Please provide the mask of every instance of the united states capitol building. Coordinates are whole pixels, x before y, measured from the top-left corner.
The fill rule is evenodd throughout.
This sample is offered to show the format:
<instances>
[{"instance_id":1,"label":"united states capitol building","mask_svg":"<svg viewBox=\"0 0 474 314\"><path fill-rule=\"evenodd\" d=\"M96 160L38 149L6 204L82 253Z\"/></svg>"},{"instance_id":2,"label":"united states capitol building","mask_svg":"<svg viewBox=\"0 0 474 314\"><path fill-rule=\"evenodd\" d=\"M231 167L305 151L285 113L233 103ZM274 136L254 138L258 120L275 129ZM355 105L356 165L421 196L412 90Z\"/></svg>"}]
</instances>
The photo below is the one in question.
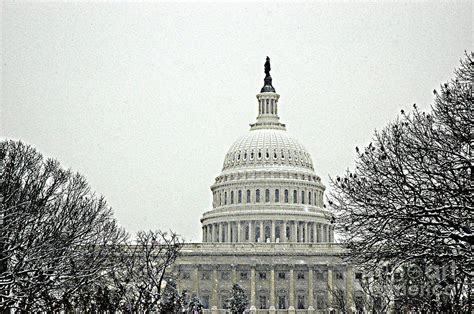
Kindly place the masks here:
<instances>
[{"instance_id":1,"label":"united states capitol building","mask_svg":"<svg viewBox=\"0 0 474 314\"><path fill-rule=\"evenodd\" d=\"M257 97L258 116L255 123L250 125L250 131L233 143L225 156L222 170L211 187L213 200L211 209L203 213L201 220L202 228L202 243L185 244L176 265L178 289L198 296L208 313L223 313L233 284L237 283L245 290L250 302L249 309L251 313L327 313L336 308L334 298L342 295L351 309L360 291L355 291L355 274L351 267L341 259L342 248L335 243L331 212L324 206L323 199L325 188L315 171L310 154L298 141L287 133L285 124L281 123L278 115L280 95L275 92L270 74L270 59L266 57L264 85Z\"/></svg>"}]
</instances>

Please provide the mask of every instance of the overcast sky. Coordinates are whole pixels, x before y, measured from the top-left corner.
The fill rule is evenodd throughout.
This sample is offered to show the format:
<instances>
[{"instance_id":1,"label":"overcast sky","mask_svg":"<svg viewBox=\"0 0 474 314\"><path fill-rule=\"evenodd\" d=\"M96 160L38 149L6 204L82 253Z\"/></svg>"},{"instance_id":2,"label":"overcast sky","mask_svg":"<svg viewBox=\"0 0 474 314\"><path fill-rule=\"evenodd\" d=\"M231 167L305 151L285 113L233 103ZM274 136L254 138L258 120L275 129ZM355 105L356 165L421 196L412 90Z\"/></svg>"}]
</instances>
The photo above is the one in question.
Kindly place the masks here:
<instances>
[{"instance_id":1,"label":"overcast sky","mask_svg":"<svg viewBox=\"0 0 474 314\"><path fill-rule=\"evenodd\" d=\"M220 172L226 152L235 139L247 132L257 113L256 95L263 84L263 64L267 55L271 57L273 84L280 95L279 114L289 133L299 139L312 155L316 172L327 185L329 175L340 174L352 166L355 155L354 147L368 145L374 132L396 117L401 109L409 110L414 102L426 110L432 100L432 90L450 78L465 50L473 50L473 10L472 1L439 4L405 3L390 4L360 3L241 4L87 3L2 3L2 82L0 134L3 138L19 139L34 146L46 156L58 158L62 165L85 175L93 189L107 198L121 224L130 231L142 229L173 229L190 241L201 240L199 217L211 207L210 186Z\"/></svg>"}]
</instances>

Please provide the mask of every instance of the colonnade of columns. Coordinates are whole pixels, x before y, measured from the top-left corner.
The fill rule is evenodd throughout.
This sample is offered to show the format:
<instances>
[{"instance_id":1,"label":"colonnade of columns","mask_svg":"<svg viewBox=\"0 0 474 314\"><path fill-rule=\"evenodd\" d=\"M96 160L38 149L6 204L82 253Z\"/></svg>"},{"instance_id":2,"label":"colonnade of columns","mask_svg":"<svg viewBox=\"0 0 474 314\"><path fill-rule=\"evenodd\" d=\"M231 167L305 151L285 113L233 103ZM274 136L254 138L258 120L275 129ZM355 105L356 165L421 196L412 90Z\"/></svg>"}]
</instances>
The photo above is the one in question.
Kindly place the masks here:
<instances>
[{"instance_id":1,"label":"colonnade of columns","mask_svg":"<svg viewBox=\"0 0 474 314\"><path fill-rule=\"evenodd\" d=\"M203 242L238 243L244 242L279 243L291 242L310 243L334 242L334 227L328 224L313 222L293 220L262 220L260 221L233 221L207 224L202 227Z\"/></svg>"},{"instance_id":2,"label":"colonnade of columns","mask_svg":"<svg viewBox=\"0 0 474 314\"><path fill-rule=\"evenodd\" d=\"M305 278L304 288L305 309L317 309L317 298L325 298L324 302L329 308L333 303L333 291L334 287L333 270L331 267L325 270L327 274L322 285L315 286L315 268L311 266L304 270ZM292 267L284 271L288 279L286 294L286 300L285 308L290 310L298 308L298 302L297 298L301 293L300 281L297 275L303 270L296 270ZM268 285L265 289L268 293L268 309L279 309L278 298L278 285L276 281L276 274L283 270L276 270L274 265L270 265L269 268L266 268ZM220 273L216 267L211 270L211 287L209 298L209 309L219 309ZM259 270L254 265L250 266L249 289L248 293L250 301L250 310L259 308L258 300L257 281L257 274L263 270ZM345 290L345 297L347 304L352 305L353 301L352 296L353 291L352 280L352 267L347 267L344 277L346 279L344 287L337 287ZM199 270L200 266L196 265L193 271L193 286L196 290L194 292L196 296L201 297L199 290ZM232 284L238 283L237 271L234 265L231 276ZM321 286L328 294L315 296L315 290L321 289ZM259 285L261 286L261 280Z\"/></svg>"}]
</instances>

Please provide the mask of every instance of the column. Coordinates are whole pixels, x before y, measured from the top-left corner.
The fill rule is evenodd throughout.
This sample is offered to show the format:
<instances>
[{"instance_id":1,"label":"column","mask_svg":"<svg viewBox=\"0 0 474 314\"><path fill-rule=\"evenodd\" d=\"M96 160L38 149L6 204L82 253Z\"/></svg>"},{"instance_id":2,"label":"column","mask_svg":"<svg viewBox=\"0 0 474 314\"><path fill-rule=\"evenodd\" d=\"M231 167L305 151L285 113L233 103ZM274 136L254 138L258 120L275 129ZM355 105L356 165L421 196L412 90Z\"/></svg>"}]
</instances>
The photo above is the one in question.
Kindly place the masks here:
<instances>
[{"instance_id":1,"label":"column","mask_svg":"<svg viewBox=\"0 0 474 314\"><path fill-rule=\"evenodd\" d=\"M280 242L285 243L286 241L286 237L287 237L286 233L286 229L287 223L285 219L281 225L280 224L281 228L280 233L281 235Z\"/></svg>"},{"instance_id":2,"label":"column","mask_svg":"<svg viewBox=\"0 0 474 314\"><path fill-rule=\"evenodd\" d=\"M222 223L219 223L218 226L218 242L223 242L223 228Z\"/></svg>"},{"instance_id":3,"label":"column","mask_svg":"<svg viewBox=\"0 0 474 314\"><path fill-rule=\"evenodd\" d=\"M194 273L193 288L194 292L199 299L200 294L199 293L199 266L196 266L194 269Z\"/></svg>"},{"instance_id":4,"label":"column","mask_svg":"<svg viewBox=\"0 0 474 314\"><path fill-rule=\"evenodd\" d=\"M310 242L309 239L310 241L309 237L308 222L305 222L304 227L304 239L306 243L309 243Z\"/></svg>"},{"instance_id":5,"label":"column","mask_svg":"<svg viewBox=\"0 0 474 314\"><path fill-rule=\"evenodd\" d=\"M292 235L293 241L291 242L298 242L298 221L294 221L293 224L293 237Z\"/></svg>"},{"instance_id":6,"label":"column","mask_svg":"<svg viewBox=\"0 0 474 314\"><path fill-rule=\"evenodd\" d=\"M345 278L346 280L346 298L347 306L349 309L353 307L354 304L353 303L352 289L353 279L353 268L350 266L347 267Z\"/></svg>"},{"instance_id":7,"label":"column","mask_svg":"<svg viewBox=\"0 0 474 314\"><path fill-rule=\"evenodd\" d=\"M275 243L276 239L275 238L275 222L273 219L271 222L271 229L270 242ZM281 229L280 231L280 236L281 234Z\"/></svg>"},{"instance_id":8,"label":"column","mask_svg":"<svg viewBox=\"0 0 474 314\"><path fill-rule=\"evenodd\" d=\"M332 269L330 269L328 268L327 278L328 282L327 284L328 286L328 303L327 301L328 307L332 307L332 303L333 297L332 292L333 294L333 274Z\"/></svg>"},{"instance_id":9,"label":"column","mask_svg":"<svg viewBox=\"0 0 474 314\"><path fill-rule=\"evenodd\" d=\"M313 242L316 243L317 241L317 223L313 223Z\"/></svg>"},{"instance_id":10,"label":"column","mask_svg":"<svg viewBox=\"0 0 474 314\"><path fill-rule=\"evenodd\" d=\"M250 295L251 293L250 302L250 310L255 310L256 308L256 276L255 265L252 265L251 268L251 290Z\"/></svg>"},{"instance_id":11,"label":"column","mask_svg":"<svg viewBox=\"0 0 474 314\"><path fill-rule=\"evenodd\" d=\"M295 290L294 273L294 269L293 271L294 265L290 265L289 280L289 310L294 310L295 308Z\"/></svg>"},{"instance_id":12,"label":"column","mask_svg":"<svg viewBox=\"0 0 474 314\"><path fill-rule=\"evenodd\" d=\"M260 242L265 242L264 235L264 222L262 221L260 221L260 236L259 234L260 240L259 238Z\"/></svg>"},{"instance_id":13,"label":"column","mask_svg":"<svg viewBox=\"0 0 474 314\"><path fill-rule=\"evenodd\" d=\"M269 308L270 310L274 310L275 308L275 274L274 265L271 265L270 276L270 301Z\"/></svg>"},{"instance_id":14,"label":"column","mask_svg":"<svg viewBox=\"0 0 474 314\"><path fill-rule=\"evenodd\" d=\"M305 224L299 223L298 224L299 233L299 237L298 241L301 242L303 242L304 235L303 234L303 225Z\"/></svg>"},{"instance_id":15,"label":"column","mask_svg":"<svg viewBox=\"0 0 474 314\"><path fill-rule=\"evenodd\" d=\"M237 223L237 242L244 242L242 241L241 232L241 223L239 220Z\"/></svg>"},{"instance_id":16,"label":"column","mask_svg":"<svg viewBox=\"0 0 474 314\"><path fill-rule=\"evenodd\" d=\"M211 308L214 309L218 309L218 283L217 268L214 268L212 271L212 287L211 304Z\"/></svg>"},{"instance_id":17,"label":"column","mask_svg":"<svg viewBox=\"0 0 474 314\"><path fill-rule=\"evenodd\" d=\"M233 285L236 284L237 284L237 273L236 266L234 265L232 265L232 281Z\"/></svg>"},{"instance_id":18,"label":"column","mask_svg":"<svg viewBox=\"0 0 474 314\"><path fill-rule=\"evenodd\" d=\"M308 271L308 309L310 310L314 309L314 288L313 269L312 265L310 265Z\"/></svg>"},{"instance_id":19,"label":"column","mask_svg":"<svg viewBox=\"0 0 474 314\"><path fill-rule=\"evenodd\" d=\"M232 234L231 229L231 222L229 222L227 223L227 227L226 242L230 243L231 241L232 243L231 232Z\"/></svg>"},{"instance_id":20,"label":"column","mask_svg":"<svg viewBox=\"0 0 474 314\"><path fill-rule=\"evenodd\" d=\"M249 221L249 227L250 237L249 242L251 242L251 243L255 242L256 223L255 221Z\"/></svg>"}]
</instances>

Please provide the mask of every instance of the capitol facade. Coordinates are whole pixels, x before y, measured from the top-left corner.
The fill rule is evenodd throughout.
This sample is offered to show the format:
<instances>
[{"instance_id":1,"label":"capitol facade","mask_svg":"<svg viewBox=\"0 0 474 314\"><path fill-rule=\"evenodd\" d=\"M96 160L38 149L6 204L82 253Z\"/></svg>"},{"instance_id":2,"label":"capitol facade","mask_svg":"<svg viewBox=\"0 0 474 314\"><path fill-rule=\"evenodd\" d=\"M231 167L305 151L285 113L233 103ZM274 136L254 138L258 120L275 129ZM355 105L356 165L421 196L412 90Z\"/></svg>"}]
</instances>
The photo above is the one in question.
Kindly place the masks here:
<instances>
[{"instance_id":1,"label":"capitol facade","mask_svg":"<svg viewBox=\"0 0 474 314\"><path fill-rule=\"evenodd\" d=\"M342 297L350 309L361 292L354 288L354 273L351 267L342 260L343 247L335 243L331 212L325 208L323 200L325 188L315 171L310 154L297 140L287 134L285 124L281 123L278 114L280 95L275 92L270 74L270 59L266 57L264 85L257 97L258 115L255 123L250 125L250 131L232 144L225 157L222 170L211 187L213 199L212 209L205 212L201 218L202 230L202 243L185 244L176 263L178 289L187 291L200 299L208 313L225 313L226 303L233 284L238 284L245 290L250 302L248 311L255 313L326 313L337 308L335 298Z\"/></svg>"}]
</instances>

